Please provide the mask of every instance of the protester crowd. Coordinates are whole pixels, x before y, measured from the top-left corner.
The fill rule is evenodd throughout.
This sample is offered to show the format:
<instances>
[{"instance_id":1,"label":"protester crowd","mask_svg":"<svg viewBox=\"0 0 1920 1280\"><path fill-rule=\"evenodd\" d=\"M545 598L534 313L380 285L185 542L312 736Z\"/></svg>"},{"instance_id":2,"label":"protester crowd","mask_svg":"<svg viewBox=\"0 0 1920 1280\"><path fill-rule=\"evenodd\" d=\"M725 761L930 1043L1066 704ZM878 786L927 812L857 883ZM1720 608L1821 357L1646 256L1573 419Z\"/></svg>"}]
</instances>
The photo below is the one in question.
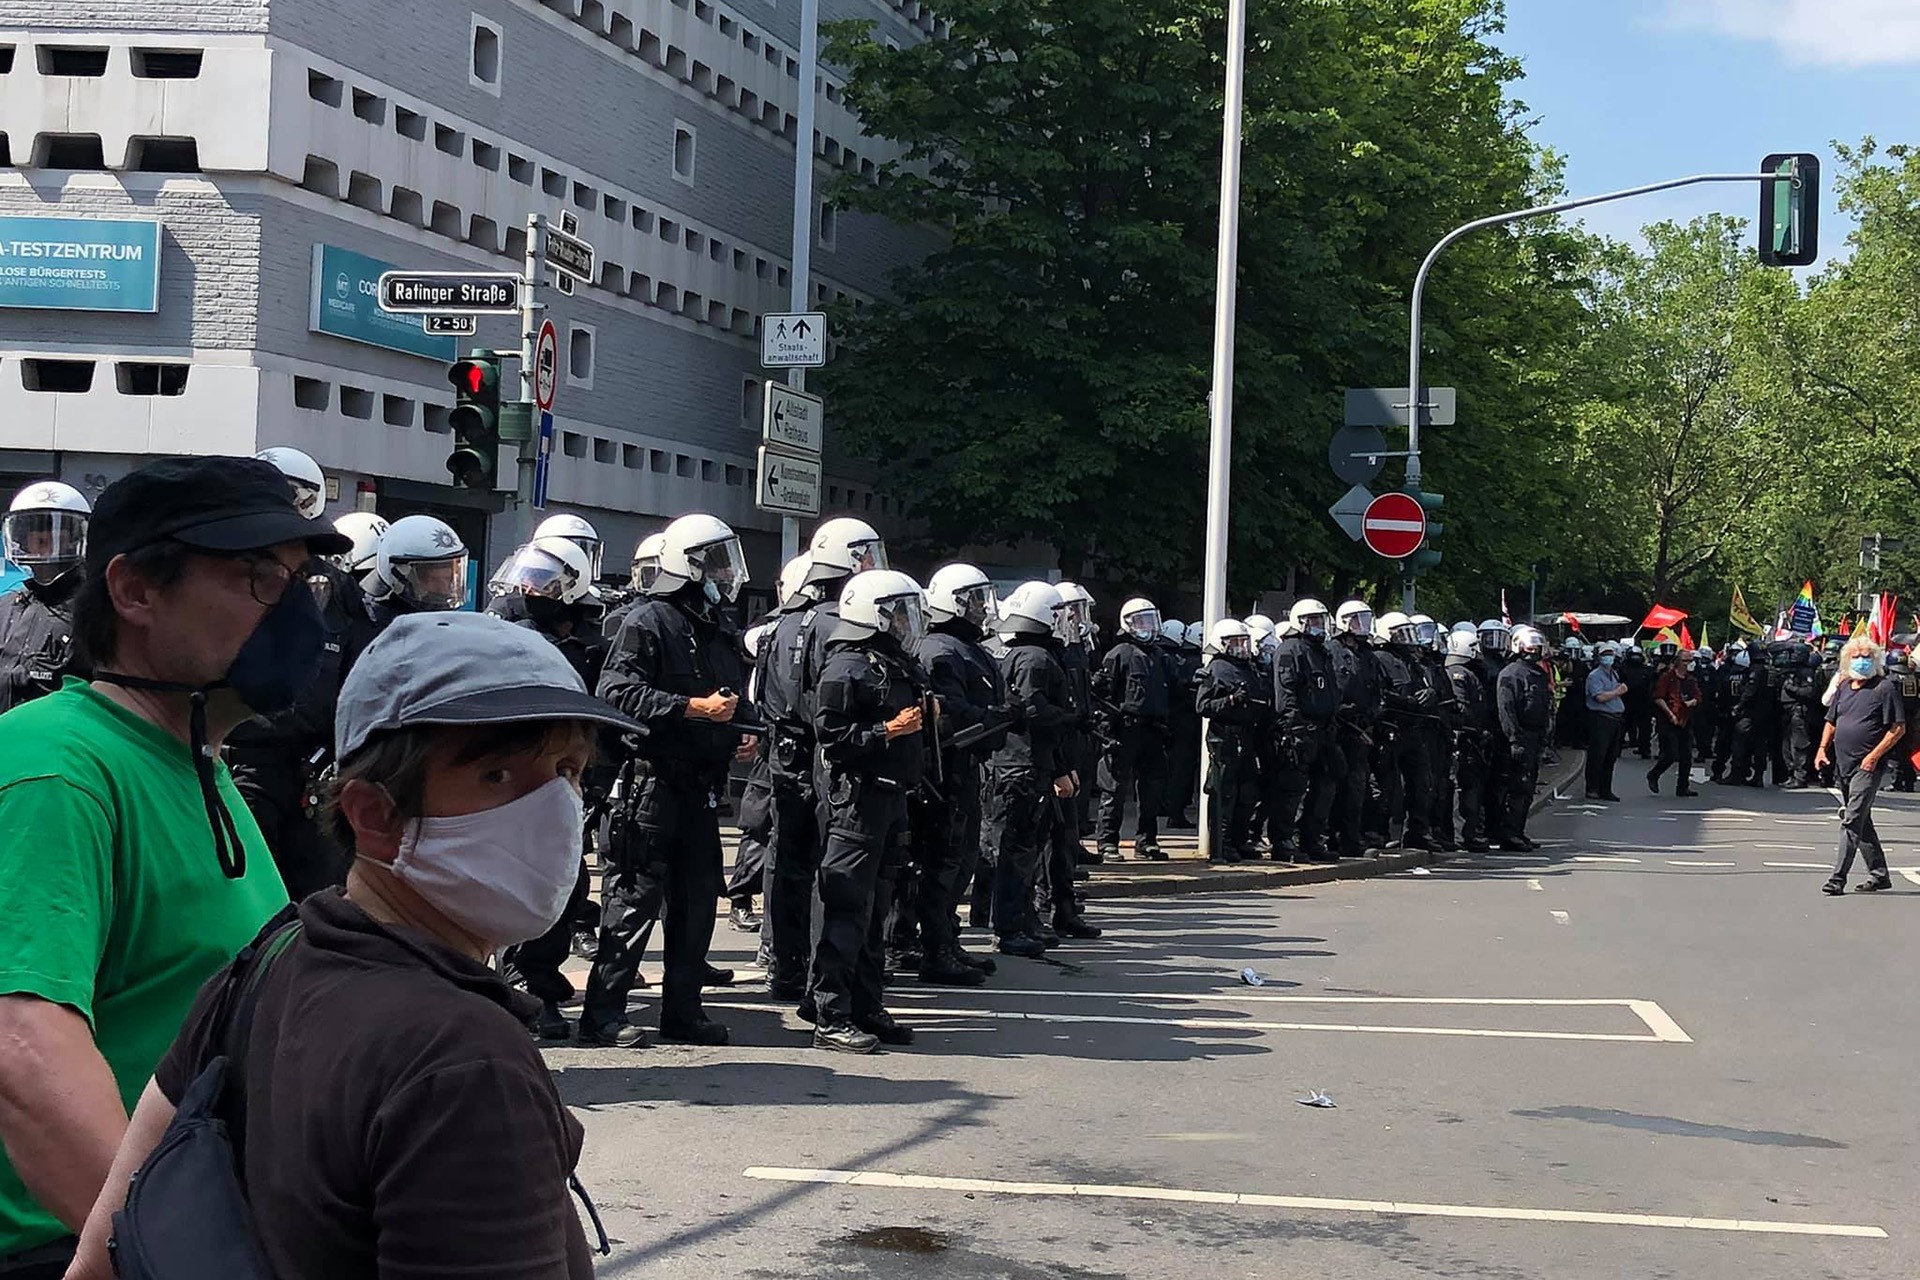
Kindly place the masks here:
<instances>
[{"instance_id":1,"label":"protester crowd","mask_svg":"<svg viewBox=\"0 0 1920 1280\"><path fill-rule=\"evenodd\" d=\"M553 516L490 577L483 613L464 612L469 550L432 516L325 518L321 470L296 450L255 457L162 460L109 485L96 504L52 480L23 489L4 520L5 555L32 576L0 602L0 882L10 913L0 992L0 1277L590 1275L571 1173L581 1141L536 1050L538 1041L635 1048L648 1041L628 1009L653 932L661 933L660 1039L725 1045L702 992L738 979L708 962L721 899L735 928L757 932L767 992L793 1007L819 1049L863 1054L914 1040L885 1007L896 974L960 988L988 983L997 961L962 946L965 928L988 931L999 954L1031 958L1100 934L1081 901L1087 863L1164 859L1162 827L1189 828L1204 793L1213 860L1320 861L1408 850L1522 851L1540 765L1556 739L1587 746L1587 797L1607 802L1623 743L1690 795L1695 749L1726 784L1803 786L1828 769L1848 804L1840 883L1857 848L1885 887L1871 802L1920 681L1906 661L1885 681L1878 649L1732 645L1722 654L1550 641L1535 626L1461 622L1300 599L1280 624L1260 615L1185 626L1134 597L1103 642L1091 593L1071 582L1025 581L1004 596L977 565L947 563L922 583L891 567L882 537L860 519L829 519L780 575L776 608L741 632L735 618L749 571L736 531L708 514L683 515L640 543L623 584L604 582L601 538L578 516ZM741 775L738 852L727 876L721 828ZM573 951L592 958L583 993L561 971Z\"/></svg>"}]
</instances>

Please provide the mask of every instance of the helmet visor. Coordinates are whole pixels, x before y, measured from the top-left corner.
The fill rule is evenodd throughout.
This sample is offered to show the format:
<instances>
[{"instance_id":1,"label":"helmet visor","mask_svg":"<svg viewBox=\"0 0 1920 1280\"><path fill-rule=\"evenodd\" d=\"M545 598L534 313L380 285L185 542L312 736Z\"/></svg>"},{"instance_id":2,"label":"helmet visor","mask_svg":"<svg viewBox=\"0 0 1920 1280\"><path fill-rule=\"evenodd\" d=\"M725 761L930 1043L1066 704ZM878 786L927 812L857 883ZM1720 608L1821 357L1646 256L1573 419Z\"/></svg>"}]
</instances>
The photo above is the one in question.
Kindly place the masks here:
<instances>
[{"instance_id":1,"label":"helmet visor","mask_svg":"<svg viewBox=\"0 0 1920 1280\"><path fill-rule=\"evenodd\" d=\"M303 517L312 520L318 519L324 514L326 498L322 488L304 480L288 477L290 496Z\"/></svg>"},{"instance_id":2,"label":"helmet visor","mask_svg":"<svg viewBox=\"0 0 1920 1280\"><path fill-rule=\"evenodd\" d=\"M1235 659L1246 660L1251 657L1251 637L1235 635L1226 637L1222 640L1222 652L1226 657Z\"/></svg>"},{"instance_id":3,"label":"helmet visor","mask_svg":"<svg viewBox=\"0 0 1920 1280\"><path fill-rule=\"evenodd\" d=\"M1361 610L1348 615L1343 625L1346 633L1363 636L1372 636L1374 629L1375 618L1371 611Z\"/></svg>"},{"instance_id":4,"label":"helmet visor","mask_svg":"<svg viewBox=\"0 0 1920 1280\"><path fill-rule=\"evenodd\" d=\"M529 544L518 549L495 575L490 585L499 593L513 592L563 601L575 600L584 588L575 570L558 557Z\"/></svg>"},{"instance_id":5,"label":"helmet visor","mask_svg":"<svg viewBox=\"0 0 1920 1280\"><path fill-rule=\"evenodd\" d=\"M1404 645L1413 645L1419 643L1418 625L1410 623L1404 623L1391 629L1390 638L1394 643Z\"/></svg>"},{"instance_id":6,"label":"helmet visor","mask_svg":"<svg viewBox=\"0 0 1920 1280\"><path fill-rule=\"evenodd\" d=\"M991 582L981 584L955 592L953 598L957 616L977 626L984 628L999 617L997 593Z\"/></svg>"},{"instance_id":7,"label":"helmet visor","mask_svg":"<svg viewBox=\"0 0 1920 1280\"><path fill-rule=\"evenodd\" d=\"M1123 625L1130 631L1138 635L1159 635L1162 620L1158 609L1146 609L1129 614L1123 621Z\"/></svg>"},{"instance_id":8,"label":"helmet visor","mask_svg":"<svg viewBox=\"0 0 1920 1280\"><path fill-rule=\"evenodd\" d=\"M63 565L76 564L84 558L88 517L78 512L59 510L9 512L0 523L6 559L20 566Z\"/></svg>"},{"instance_id":9,"label":"helmet visor","mask_svg":"<svg viewBox=\"0 0 1920 1280\"><path fill-rule=\"evenodd\" d=\"M729 602L735 601L750 579L743 548L737 537L694 549L687 554L695 573L695 580L714 584L723 599Z\"/></svg>"},{"instance_id":10,"label":"helmet visor","mask_svg":"<svg viewBox=\"0 0 1920 1280\"><path fill-rule=\"evenodd\" d=\"M1438 624L1430 619L1413 623L1417 644L1428 648L1434 644L1440 633Z\"/></svg>"},{"instance_id":11,"label":"helmet visor","mask_svg":"<svg viewBox=\"0 0 1920 1280\"><path fill-rule=\"evenodd\" d=\"M1508 645L1509 632L1502 628L1485 628L1478 633L1480 643L1483 649L1495 652L1504 652Z\"/></svg>"},{"instance_id":12,"label":"helmet visor","mask_svg":"<svg viewBox=\"0 0 1920 1280\"><path fill-rule=\"evenodd\" d=\"M460 608L465 602L469 556L464 550L451 557L394 562L392 566L394 581L392 585L401 597L423 611L444 611Z\"/></svg>"},{"instance_id":13,"label":"helmet visor","mask_svg":"<svg viewBox=\"0 0 1920 1280\"><path fill-rule=\"evenodd\" d=\"M597 538L569 537L568 540L574 542L586 554L589 564L589 582L598 581L601 575L604 552L604 542Z\"/></svg>"},{"instance_id":14,"label":"helmet visor","mask_svg":"<svg viewBox=\"0 0 1920 1280\"><path fill-rule=\"evenodd\" d=\"M925 622L922 599L919 595L904 595L881 600L876 604L876 612L880 622L882 634L889 634L904 647L911 649L925 634Z\"/></svg>"},{"instance_id":15,"label":"helmet visor","mask_svg":"<svg viewBox=\"0 0 1920 1280\"><path fill-rule=\"evenodd\" d=\"M634 589L643 593L649 593L660 572L660 559L657 555L643 556L637 556L632 563L631 585Z\"/></svg>"},{"instance_id":16,"label":"helmet visor","mask_svg":"<svg viewBox=\"0 0 1920 1280\"><path fill-rule=\"evenodd\" d=\"M856 573L874 570L884 570L890 568L884 541L876 539L851 543L848 548L853 564L852 572Z\"/></svg>"}]
</instances>

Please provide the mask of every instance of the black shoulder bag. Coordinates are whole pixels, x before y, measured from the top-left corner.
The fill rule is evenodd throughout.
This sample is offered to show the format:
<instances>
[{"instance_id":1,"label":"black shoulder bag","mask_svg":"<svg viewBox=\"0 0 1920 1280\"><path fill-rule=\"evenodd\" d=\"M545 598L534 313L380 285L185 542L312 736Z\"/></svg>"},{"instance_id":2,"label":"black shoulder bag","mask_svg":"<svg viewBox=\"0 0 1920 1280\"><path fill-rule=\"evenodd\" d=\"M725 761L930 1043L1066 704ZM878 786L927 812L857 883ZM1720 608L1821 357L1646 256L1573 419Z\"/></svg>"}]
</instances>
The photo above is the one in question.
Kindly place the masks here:
<instances>
[{"instance_id":1,"label":"black shoulder bag","mask_svg":"<svg viewBox=\"0 0 1920 1280\"><path fill-rule=\"evenodd\" d=\"M272 1280L272 1273L256 1234L243 1183L245 1076L248 1043L260 980L301 931L294 906L276 914L227 970L210 1041L227 1052L211 1054L183 1095L163 1136L129 1181L124 1209L115 1213L108 1251L116 1275L125 1280Z\"/></svg>"}]
</instances>

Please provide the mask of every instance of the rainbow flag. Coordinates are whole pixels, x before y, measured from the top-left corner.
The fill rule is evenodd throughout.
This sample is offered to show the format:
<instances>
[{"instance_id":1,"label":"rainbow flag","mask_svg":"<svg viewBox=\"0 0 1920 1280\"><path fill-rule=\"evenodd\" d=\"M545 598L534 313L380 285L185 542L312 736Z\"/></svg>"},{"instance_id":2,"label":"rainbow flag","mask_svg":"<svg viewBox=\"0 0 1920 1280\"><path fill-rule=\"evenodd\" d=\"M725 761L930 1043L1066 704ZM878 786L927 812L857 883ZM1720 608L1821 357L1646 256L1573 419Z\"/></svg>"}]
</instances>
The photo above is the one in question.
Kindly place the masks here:
<instances>
[{"instance_id":1,"label":"rainbow flag","mask_svg":"<svg viewBox=\"0 0 1920 1280\"><path fill-rule=\"evenodd\" d=\"M1794 634L1820 636L1822 632L1811 581L1807 580L1788 611L1789 615L1788 630Z\"/></svg>"}]
</instances>

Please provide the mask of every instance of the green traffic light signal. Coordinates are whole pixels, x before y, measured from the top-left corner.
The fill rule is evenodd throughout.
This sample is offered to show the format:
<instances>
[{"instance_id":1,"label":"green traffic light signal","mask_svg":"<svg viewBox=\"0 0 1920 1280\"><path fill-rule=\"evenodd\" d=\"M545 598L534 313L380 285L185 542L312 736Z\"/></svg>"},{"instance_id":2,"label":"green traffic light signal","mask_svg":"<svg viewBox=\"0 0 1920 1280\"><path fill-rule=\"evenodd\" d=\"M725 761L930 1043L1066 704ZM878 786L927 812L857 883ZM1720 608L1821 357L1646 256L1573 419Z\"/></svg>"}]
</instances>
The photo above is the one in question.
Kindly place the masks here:
<instances>
[{"instance_id":1,"label":"green traffic light signal","mask_svg":"<svg viewBox=\"0 0 1920 1280\"><path fill-rule=\"evenodd\" d=\"M498 470L501 366L497 356L480 352L450 365L447 378L456 391L456 403L449 416L449 424L456 439L456 446L445 461L455 486L489 491L496 487Z\"/></svg>"},{"instance_id":2,"label":"green traffic light signal","mask_svg":"<svg viewBox=\"0 0 1920 1280\"><path fill-rule=\"evenodd\" d=\"M1434 545L1444 530L1444 524L1431 518L1432 514L1445 506L1445 494L1428 492L1415 488L1408 491L1427 515L1425 533L1421 548L1408 557L1406 562L1408 574L1414 576L1438 566L1442 560L1442 553Z\"/></svg>"},{"instance_id":3,"label":"green traffic light signal","mask_svg":"<svg viewBox=\"0 0 1920 1280\"><path fill-rule=\"evenodd\" d=\"M1761 172L1779 175L1760 184L1759 261L1766 266L1808 266L1816 261L1818 254L1819 189L1819 161L1815 155L1804 153L1783 153L1766 156Z\"/></svg>"}]
</instances>

